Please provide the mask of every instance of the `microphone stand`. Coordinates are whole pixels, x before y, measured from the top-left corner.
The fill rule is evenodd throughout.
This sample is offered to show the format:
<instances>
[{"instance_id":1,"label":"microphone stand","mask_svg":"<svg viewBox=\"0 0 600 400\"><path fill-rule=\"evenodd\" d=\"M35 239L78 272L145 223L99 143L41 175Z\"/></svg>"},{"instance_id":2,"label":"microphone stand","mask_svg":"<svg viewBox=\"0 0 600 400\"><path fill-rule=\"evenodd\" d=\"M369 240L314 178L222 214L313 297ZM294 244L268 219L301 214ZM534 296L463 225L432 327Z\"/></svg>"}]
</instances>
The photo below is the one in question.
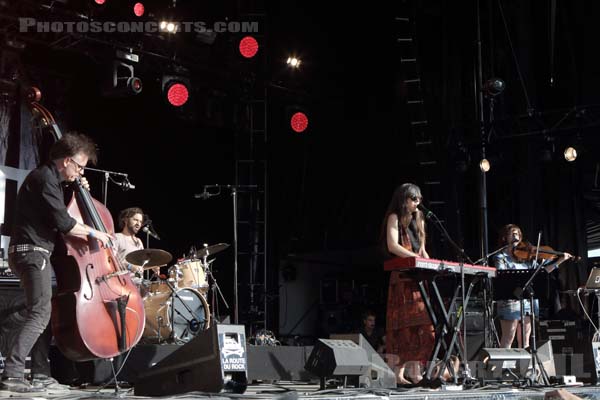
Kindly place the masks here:
<instances>
[{"instance_id":1,"label":"microphone stand","mask_svg":"<svg viewBox=\"0 0 600 400\"><path fill-rule=\"evenodd\" d=\"M523 348L526 348L525 335L524 295L527 290L530 300L530 309L531 313L530 317L531 321L531 344L530 348L532 368L533 377L530 379L531 383L537 383L536 370L536 363L540 370L540 375L542 379L542 383L547 386L549 385L549 379L546 371L537 354L537 349L535 327L535 310L533 284L534 279L544 266L543 263L537 263L541 238L541 232L539 232L535 257L532 264L534 271L529 279L522 288L517 288L516 290L521 306L521 335Z\"/></svg>"},{"instance_id":2,"label":"microphone stand","mask_svg":"<svg viewBox=\"0 0 600 400\"><path fill-rule=\"evenodd\" d=\"M120 185L123 183L128 183L128 174L93 168L89 167L85 167L85 171L99 172L104 174L104 179L102 185L102 192L103 202L106 207L107 204L107 188L109 179L116 184ZM110 178L110 175L119 176L123 177L122 182L116 182ZM128 190L128 188L126 189L122 186L123 190Z\"/></svg>"},{"instance_id":3,"label":"microphone stand","mask_svg":"<svg viewBox=\"0 0 600 400\"><path fill-rule=\"evenodd\" d=\"M462 340L462 349L463 379L463 383L469 381L473 380L468 363L467 341L466 337L467 333L466 303L464 269L464 260L467 260L471 265L473 262L460 246L458 246L451 237L437 216L432 212L427 210L425 214L426 218L434 222L434 226L438 229L447 240L457 251L461 260L460 262L461 288L462 311L463 315L462 321L463 325Z\"/></svg>"},{"instance_id":4,"label":"microphone stand","mask_svg":"<svg viewBox=\"0 0 600 400\"><path fill-rule=\"evenodd\" d=\"M499 344L500 342L497 331L494 324L493 319L492 303L493 297L488 295L488 289L491 293L491 283L488 277L484 277L484 288L483 292L484 298L484 319L485 323L484 325L485 347L493 347L494 343ZM485 255L473 264L477 265L481 263L484 265L489 265L488 261L490 257L507 249L511 246L511 242Z\"/></svg>"},{"instance_id":5,"label":"microphone stand","mask_svg":"<svg viewBox=\"0 0 600 400\"><path fill-rule=\"evenodd\" d=\"M232 197L233 217L233 239L234 261L234 324L238 324L239 319L238 296L238 243L237 220L237 194L239 189L257 189L258 185L232 185L228 184L224 185L219 184L215 185L205 185L203 189L205 193L207 188L218 188L219 192L211 195L215 196L220 194L220 189L223 188L230 189ZM201 195L195 195L194 198L202 198ZM203 198L208 199L208 196Z\"/></svg>"}]
</instances>

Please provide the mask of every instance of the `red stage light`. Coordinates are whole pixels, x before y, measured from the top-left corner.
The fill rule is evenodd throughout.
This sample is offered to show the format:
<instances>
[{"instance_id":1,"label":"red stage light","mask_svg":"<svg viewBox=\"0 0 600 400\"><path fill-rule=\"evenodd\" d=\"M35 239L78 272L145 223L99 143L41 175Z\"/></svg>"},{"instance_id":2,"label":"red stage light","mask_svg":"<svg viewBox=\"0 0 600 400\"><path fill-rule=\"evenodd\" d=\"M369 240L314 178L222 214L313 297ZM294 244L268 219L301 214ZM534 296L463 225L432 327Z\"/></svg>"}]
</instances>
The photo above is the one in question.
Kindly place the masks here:
<instances>
[{"instance_id":1,"label":"red stage light","mask_svg":"<svg viewBox=\"0 0 600 400\"><path fill-rule=\"evenodd\" d=\"M145 8L143 4L138 2L137 4L136 2L133 8L134 14L138 17L144 16Z\"/></svg>"},{"instance_id":2,"label":"red stage light","mask_svg":"<svg viewBox=\"0 0 600 400\"><path fill-rule=\"evenodd\" d=\"M255 56L258 51L258 43L255 38L250 36L245 36L240 42L239 46L239 50L242 56L246 58L251 58Z\"/></svg>"},{"instance_id":3,"label":"red stage light","mask_svg":"<svg viewBox=\"0 0 600 400\"><path fill-rule=\"evenodd\" d=\"M95 3L101 5L103 5L105 2L105 0L95 0Z\"/></svg>"},{"instance_id":4,"label":"red stage light","mask_svg":"<svg viewBox=\"0 0 600 400\"><path fill-rule=\"evenodd\" d=\"M180 83L174 83L168 88L167 93L167 98L170 104L176 107L180 107L186 103L189 97L189 93L188 89L184 84Z\"/></svg>"},{"instance_id":5,"label":"red stage light","mask_svg":"<svg viewBox=\"0 0 600 400\"><path fill-rule=\"evenodd\" d=\"M291 127L295 132L300 133L304 132L307 129L308 125L308 117L302 112L297 112L292 115L290 122Z\"/></svg>"}]
</instances>

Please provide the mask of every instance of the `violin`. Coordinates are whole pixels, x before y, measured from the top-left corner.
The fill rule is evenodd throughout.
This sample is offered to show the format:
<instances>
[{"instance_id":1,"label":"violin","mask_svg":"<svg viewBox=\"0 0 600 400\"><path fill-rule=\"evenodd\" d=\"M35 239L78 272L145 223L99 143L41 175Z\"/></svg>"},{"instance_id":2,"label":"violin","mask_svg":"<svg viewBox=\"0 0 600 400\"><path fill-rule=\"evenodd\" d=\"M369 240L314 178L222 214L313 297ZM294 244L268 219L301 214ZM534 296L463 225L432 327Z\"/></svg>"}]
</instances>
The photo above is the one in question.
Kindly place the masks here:
<instances>
[{"instance_id":1,"label":"violin","mask_svg":"<svg viewBox=\"0 0 600 400\"><path fill-rule=\"evenodd\" d=\"M535 246L528 242L529 241L521 240L512 250L512 254L514 258L521 262L527 262L533 260L538 253L538 259L543 260L552 260L564 255L564 252L557 251L553 250L550 246ZM579 261L580 257L571 256L570 258L575 261Z\"/></svg>"}]
</instances>

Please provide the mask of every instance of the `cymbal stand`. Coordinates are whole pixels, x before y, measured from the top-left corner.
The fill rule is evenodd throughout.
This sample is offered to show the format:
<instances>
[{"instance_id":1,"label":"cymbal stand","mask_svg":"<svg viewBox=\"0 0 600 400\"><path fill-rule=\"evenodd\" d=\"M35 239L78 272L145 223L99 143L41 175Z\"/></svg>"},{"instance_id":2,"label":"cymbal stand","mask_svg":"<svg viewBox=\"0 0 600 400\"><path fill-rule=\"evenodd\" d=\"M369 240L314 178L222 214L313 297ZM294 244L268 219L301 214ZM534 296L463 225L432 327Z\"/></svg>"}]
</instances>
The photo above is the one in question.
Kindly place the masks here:
<instances>
[{"instance_id":1,"label":"cymbal stand","mask_svg":"<svg viewBox=\"0 0 600 400\"><path fill-rule=\"evenodd\" d=\"M209 287L211 291L211 309L212 319L216 321L216 317L219 315L218 310L219 301L217 297L220 297L228 311L230 308L212 272L212 268L211 264L215 259L208 261L206 260L207 256L204 256L202 261L205 268L205 272L207 276L207 280L211 279L210 280Z\"/></svg>"}]
</instances>

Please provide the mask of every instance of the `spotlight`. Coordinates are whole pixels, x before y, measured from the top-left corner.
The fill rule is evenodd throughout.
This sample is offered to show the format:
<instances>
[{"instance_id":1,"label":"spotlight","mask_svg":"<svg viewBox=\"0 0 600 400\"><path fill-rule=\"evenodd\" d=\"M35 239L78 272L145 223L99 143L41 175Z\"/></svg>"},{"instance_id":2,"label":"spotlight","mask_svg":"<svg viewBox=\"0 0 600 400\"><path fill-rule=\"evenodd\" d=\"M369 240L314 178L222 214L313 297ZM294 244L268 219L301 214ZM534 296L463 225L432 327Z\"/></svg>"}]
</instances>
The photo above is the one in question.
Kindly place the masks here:
<instances>
[{"instance_id":1,"label":"spotlight","mask_svg":"<svg viewBox=\"0 0 600 400\"><path fill-rule=\"evenodd\" d=\"M253 36L247 36L240 40L239 46L239 50L241 55L246 58L251 58L255 56L258 51L258 42Z\"/></svg>"},{"instance_id":2,"label":"spotlight","mask_svg":"<svg viewBox=\"0 0 600 400\"><path fill-rule=\"evenodd\" d=\"M162 90L165 95L167 100L172 106L176 107L180 107L187 103L189 96L189 89L190 85L188 79L180 76L163 76Z\"/></svg>"},{"instance_id":3,"label":"spotlight","mask_svg":"<svg viewBox=\"0 0 600 400\"><path fill-rule=\"evenodd\" d=\"M105 0L94 0L96 4L101 5L103 5L105 2Z\"/></svg>"},{"instance_id":4,"label":"spotlight","mask_svg":"<svg viewBox=\"0 0 600 400\"><path fill-rule=\"evenodd\" d=\"M573 147L567 147L564 152L564 157L566 161L571 162L577 159L577 150Z\"/></svg>"},{"instance_id":5,"label":"spotlight","mask_svg":"<svg viewBox=\"0 0 600 400\"><path fill-rule=\"evenodd\" d=\"M295 57L288 57L287 61L286 62L290 67L295 68L299 68L300 64L301 64L301 60Z\"/></svg>"},{"instance_id":6,"label":"spotlight","mask_svg":"<svg viewBox=\"0 0 600 400\"><path fill-rule=\"evenodd\" d=\"M485 173L489 171L491 167L490 162L486 159L482 159L479 164L481 171Z\"/></svg>"},{"instance_id":7,"label":"spotlight","mask_svg":"<svg viewBox=\"0 0 600 400\"><path fill-rule=\"evenodd\" d=\"M128 79L127 84L128 89L134 94L138 94L141 93L142 89L142 82L140 78L136 77L132 77Z\"/></svg>"},{"instance_id":8,"label":"spotlight","mask_svg":"<svg viewBox=\"0 0 600 400\"><path fill-rule=\"evenodd\" d=\"M137 4L136 2L133 8L133 11L136 16L139 17L143 16L145 11L145 7L144 7L143 3L139 2Z\"/></svg>"},{"instance_id":9,"label":"spotlight","mask_svg":"<svg viewBox=\"0 0 600 400\"><path fill-rule=\"evenodd\" d=\"M162 20L160 23L159 27L161 32L164 32L172 34L176 33L178 30L178 24L172 21Z\"/></svg>"},{"instance_id":10,"label":"spotlight","mask_svg":"<svg viewBox=\"0 0 600 400\"><path fill-rule=\"evenodd\" d=\"M502 79L498 78L492 78L487 80L484 84L482 89L486 95L490 97L494 97L500 94L504 91L505 87L505 83Z\"/></svg>"},{"instance_id":11,"label":"spotlight","mask_svg":"<svg viewBox=\"0 0 600 400\"><path fill-rule=\"evenodd\" d=\"M300 112L295 112L292 116L290 120L290 123L291 127L295 132L300 133L304 132L307 129L308 125L308 119L307 115L303 112L298 111Z\"/></svg>"},{"instance_id":12,"label":"spotlight","mask_svg":"<svg viewBox=\"0 0 600 400\"><path fill-rule=\"evenodd\" d=\"M142 83L141 79L135 76L134 67L131 65L118 61L114 61L112 68L112 78L109 86L103 90L103 95L110 97L120 97L139 94L142 90Z\"/></svg>"}]
</instances>

